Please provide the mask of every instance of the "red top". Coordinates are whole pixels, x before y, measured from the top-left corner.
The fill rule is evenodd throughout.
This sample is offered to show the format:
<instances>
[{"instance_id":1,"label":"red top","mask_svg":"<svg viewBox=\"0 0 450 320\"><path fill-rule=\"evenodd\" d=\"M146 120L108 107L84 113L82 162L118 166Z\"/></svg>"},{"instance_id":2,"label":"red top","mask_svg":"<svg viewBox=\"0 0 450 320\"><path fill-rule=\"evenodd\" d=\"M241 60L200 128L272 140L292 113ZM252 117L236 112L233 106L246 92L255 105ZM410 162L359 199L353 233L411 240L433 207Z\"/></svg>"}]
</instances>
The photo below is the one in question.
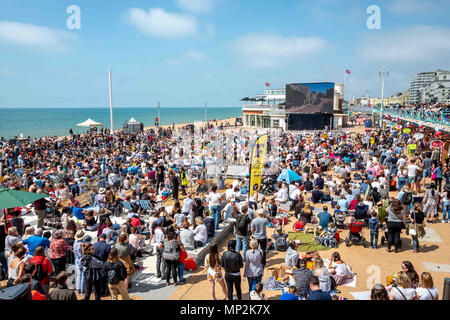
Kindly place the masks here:
<instances>
[{"instance_id":1,"label":"red top","mask_svg":"<svg viewBox=\"0 0 450 320\"><path fill-rule=\"evenodd\" d=\"M141 225L141 224L140 220L136 218L132 218L131 220L131 224L132 226L137 228L137 227Z\"/></svg>"},{"instance_id":2,"label":"red top","mask_svg":"<svg viewBox=\"0 0 450 320\"><path fill-rule=\"evenodd\" d=\"M40 293L40 292L36 290L32 290L32 300L46 300L45 297L46 296Z\"/></svg>"},{"instance_id":3,"label":"red top","mask_svg":"<svg viewBox=\"0 0 450 320\"><path fill-rule=\"evenodd\" d=\"M188 256L186 252L187 251L180 251L180 257L179 262L184 263L185 263L186 259Z\"/></svg>"},{"instance_id":4,"label":"red top","mask_svg":"<svg viewBox=\"0 0 450 320\"><path fill-rule=\"evenodd\" d=\"M42 263L43 270L47 273L47 276L41 281L39 282L42 284L48 284L49 282L49 273L50 275L53 271L53 268L51 263L49 259L45 257L41 256L33 256L29 261L29 263L34 263L36 267L40 264Z\"/></svg>"}]
</instances>

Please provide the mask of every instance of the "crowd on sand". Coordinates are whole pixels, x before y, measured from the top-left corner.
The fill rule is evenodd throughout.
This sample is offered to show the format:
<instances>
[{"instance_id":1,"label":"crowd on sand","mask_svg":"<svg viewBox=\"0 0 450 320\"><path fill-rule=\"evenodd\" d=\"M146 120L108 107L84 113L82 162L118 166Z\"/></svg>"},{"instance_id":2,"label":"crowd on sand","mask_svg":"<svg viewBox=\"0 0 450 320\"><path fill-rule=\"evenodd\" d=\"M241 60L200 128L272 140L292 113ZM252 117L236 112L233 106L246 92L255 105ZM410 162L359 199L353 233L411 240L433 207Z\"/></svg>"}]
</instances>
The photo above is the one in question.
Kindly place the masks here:
<instances>
[{"instance_id":1,"label":"crowd on sand","mask_svg":"<svg viewBox=\"0 0 450 320\"><path fill-rule=\"evenodd\" d=\"M171 149L180 141L174 138L173 129L152 129L140 134L102 134L74 135L58 140L44 138L11 142L0 139L1 187L47 195L28 206L1 210L0 257L3 279L7 280L7 286L29 283L33 300L74 300L79 298L100 300L103 295L128 300L134 274L143 268L137 262L149 255L156 255L156 277L173 286L185 284L184 272L193 262L188 252L209 245L209 251L204 262L212 300L216 299L215 288L217 283L228 300L243 298L241 287L242 273L249 285L249 298L253 300L265 299L264 291L275 287L283 290L282 300L322 300L341 299L339 287L352 277L351 266L345 262L336 249L327 260L315 252L300 254L298 241L292 240L285 231L286 216L295 215L294 229L298 231L312 229L316 243L329 248L337 248L344 243L337 236L339 228L350 229L349 241L362 241L361 230L366 228L371 234L366 246L378 251L386 244L386 255L401 251L400 233L405 232L411 237L412 253L420 252L420 239L424 237L426 224L447 223L450 206L450 172L447 160L443 162L438 149L433 150L422 140L416 141L412 134L404 134L393 128L379 129L367 128L364 134L341 131L327 131L296 133L278 132L277 139L269 139L269 149L276 150L278 174L283 169L292 170L299 178L295 180L274 182L274 194L266 196L256 193L249 197L249 176L231 180L222 175L204 190L188 188L192 181L204 177L206 167L203 162L193 173L191 166L173 160ZM424 272L419 276L410 261L403 261L388 287L377 283L371 290L370 300L434 300L439 297L430 273ZM264 269L268 268L267 252L273 250L286 252L283 272L263 280ZM227 244L227 250L221 254L214 239L222 222L234 224L234 237ZM75 269L75 289L67 286L70 265ZM26 218L36 215L37 225L25 225ZM414 154L408 155L407 144L418 143ZM274 234L268 238L267 228L275 228ZM121 217L125 217L122 223L112 223ZM169 199L174 204L169 207L165 205ZM194 156L194 150L183 151ZM267 162L266 169L275 164Z\"/></svg>"}]
</instances>

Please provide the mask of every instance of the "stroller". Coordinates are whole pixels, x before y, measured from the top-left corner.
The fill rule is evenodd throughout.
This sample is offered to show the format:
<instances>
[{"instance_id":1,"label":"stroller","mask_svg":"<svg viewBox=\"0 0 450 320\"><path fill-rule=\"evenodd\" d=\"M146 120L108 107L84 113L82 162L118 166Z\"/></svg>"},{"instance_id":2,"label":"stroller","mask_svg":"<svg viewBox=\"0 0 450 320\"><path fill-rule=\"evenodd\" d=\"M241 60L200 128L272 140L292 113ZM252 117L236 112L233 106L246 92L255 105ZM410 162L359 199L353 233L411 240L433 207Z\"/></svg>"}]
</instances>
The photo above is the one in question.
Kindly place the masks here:
<instances>
[{"instance_id":1,"label":"stroller","mask_svg":"<svg viewBox=\"0 0 450 320\"><path fill-rule=\"evenodd\" d=\"M54 227L57 223L61 222L61 214L56 207L57 206L51 205L45 209L46 213L44 220L44 225L45 227L54 228Z\"/></svg>"},{"instance_id":2,"label":"stroller","mask_svg":"<svg viewBox=\"0 0 450 320\"><path fill-rule=\"evenodd\" d=\"M366 249L369 245L369 242L367 241L366 240L362 234L362 230L364 226L364 222L360 221L352 221L349 225L349 233L345 241L347 247L351 246L353 244L359 245L363 245Z\"/></svg>"},{"instance_id":3,"label":"stroller","mask_svg":"<svg viewBox=\"0 0 450 320\"><path fill-rule=\"evenodd\" d=\"M335 224L337 228L345 229L344 228L344 224L346 217L346 213L341 211L339 211L334 214L334 216Z\"/></svg>"}]
</instances>

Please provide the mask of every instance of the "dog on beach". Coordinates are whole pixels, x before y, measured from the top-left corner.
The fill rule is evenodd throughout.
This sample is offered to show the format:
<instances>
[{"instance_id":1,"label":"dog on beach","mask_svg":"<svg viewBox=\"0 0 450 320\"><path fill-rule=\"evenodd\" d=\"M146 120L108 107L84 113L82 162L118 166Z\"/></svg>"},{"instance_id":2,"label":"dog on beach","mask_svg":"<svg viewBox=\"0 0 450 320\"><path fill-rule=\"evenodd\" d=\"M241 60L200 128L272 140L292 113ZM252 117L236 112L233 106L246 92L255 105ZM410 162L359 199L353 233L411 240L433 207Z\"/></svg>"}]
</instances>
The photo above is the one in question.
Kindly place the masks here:
<instances>
[{"instance_id":1,"label":"dog on beach","mask_svg":"<svg viewBox=\"0 0 450 320\"><path fill-rule=\"evenodd\" d=\"M315 234L316 225L315 225L311 223L307 223L306 225L305 223L304 230L304 234L310 233L314 233Z\"/></svg>"}]
</instances>

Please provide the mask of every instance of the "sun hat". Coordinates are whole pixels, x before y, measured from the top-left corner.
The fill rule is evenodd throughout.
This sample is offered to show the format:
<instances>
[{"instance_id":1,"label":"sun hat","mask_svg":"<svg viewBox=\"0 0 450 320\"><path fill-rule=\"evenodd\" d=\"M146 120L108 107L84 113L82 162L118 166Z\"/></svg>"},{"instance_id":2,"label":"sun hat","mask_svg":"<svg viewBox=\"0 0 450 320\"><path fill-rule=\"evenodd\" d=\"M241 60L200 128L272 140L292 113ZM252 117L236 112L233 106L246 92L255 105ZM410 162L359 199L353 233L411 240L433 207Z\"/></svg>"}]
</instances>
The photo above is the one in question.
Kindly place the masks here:
<instances>
[{"instance_id":1,"label":"sun hat","mask_svg":"<svg viewBox=\"0 0 450 320\"><path fill-rule=\"evenodd\" d=\"M77 231L75 235L75 239L79 241L83 239L85 236L85 232L82 230L78 230L80 231Z\"/></svg>"},{"instance_id":2,"label":"sun hat","mask_svg":"<svg viewBox=\"0 0 450 320\"><path fill-rule=\"evenodd\" d=\"M99 189L99 192L100 194L105 193L106 189L105 191L105 187L104 189L103 187Z\"/></svg>"}]
</instances>

